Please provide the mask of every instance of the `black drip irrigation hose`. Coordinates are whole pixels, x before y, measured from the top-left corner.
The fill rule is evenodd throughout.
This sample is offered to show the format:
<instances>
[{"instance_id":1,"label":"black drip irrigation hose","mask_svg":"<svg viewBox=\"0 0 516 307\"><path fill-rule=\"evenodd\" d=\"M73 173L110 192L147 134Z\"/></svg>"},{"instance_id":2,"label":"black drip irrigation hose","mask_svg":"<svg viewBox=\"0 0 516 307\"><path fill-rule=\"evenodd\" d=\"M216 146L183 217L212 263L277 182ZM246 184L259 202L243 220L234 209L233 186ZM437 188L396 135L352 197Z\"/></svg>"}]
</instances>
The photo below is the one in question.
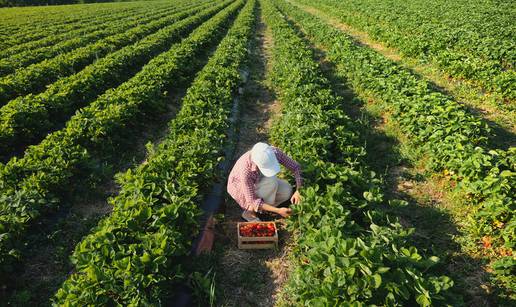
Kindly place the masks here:
<instances>
[{"instance_id":1,"label":"black drip irrigation hose","mask_svg":"<svg viewBox=\"0 0 516 307\"><path fill-rule=\"evenodd\" d=\"M219 210L224 197L226 182L235 153L237 136L237 124L239 113L239 99L235 96L233 103L229 120L230 124L227 134L227 143L224 148L224 153L225 159L218 165L221 176L219 181L214 183L211 190L204 199L200 207L204 211L199 219L199 223L201 230L198 236L194 239L190 253L190 257L196 257L200 254L198 250L200 246L200 243L207 233L207 231L213 231L213 225L209 225L213 222L213 217ZM167 306L187 307L193 305L192 289L183 283L176 286L176 294ZM241 73L243 83L247 82L249 72L242 70ZM244 91L240 87L237 94L241 95Z\"/></svg>"},{"instance_id":2,"label":"black drip irrigation hose","mask_svg":"<svg viewBox=\"0 0 516 307\"><path fill-rule=\"evenodd\" d=\"M202 203L201 208L203 210L203 214L200 219L201 231L197 238L194 241L190 253L196 255L200 240L207 229L206 224L210 218L212 218L214 214L218 212L223 199L226 188L227 177L229 173L233 156L234 156L236 147L236 123L238 118L239 104L238 98L234 98L230 118L230 125L227 133L228 139L227 143L224 149L224 155L226 158L219 164L220 174L222 174L221 181L214 183L211 190L207 195Z\"/></svg>"}]
</instances>

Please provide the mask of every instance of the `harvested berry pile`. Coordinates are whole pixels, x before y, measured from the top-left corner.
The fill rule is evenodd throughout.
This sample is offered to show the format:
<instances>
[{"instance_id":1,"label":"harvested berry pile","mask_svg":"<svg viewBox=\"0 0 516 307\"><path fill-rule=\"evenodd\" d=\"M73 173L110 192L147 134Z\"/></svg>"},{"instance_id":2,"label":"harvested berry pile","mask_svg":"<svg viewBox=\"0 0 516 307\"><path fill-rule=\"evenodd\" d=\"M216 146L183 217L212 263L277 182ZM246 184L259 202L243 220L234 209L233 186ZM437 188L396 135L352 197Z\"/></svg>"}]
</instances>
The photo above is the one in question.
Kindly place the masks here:
<instances>
[{"instance_id":1,"label":"harvested berry pile","mask_svg":"<svg viewBox=\"0 0 516 307\"><path fill-rule=\"evenodd\" d=\"M253 224L245 224L241 225L239 231L240 231L240 235L246 237L270 237L274 236L276 232L276 228L274 223L257 223Z\"/></svg>"}]
</instances>

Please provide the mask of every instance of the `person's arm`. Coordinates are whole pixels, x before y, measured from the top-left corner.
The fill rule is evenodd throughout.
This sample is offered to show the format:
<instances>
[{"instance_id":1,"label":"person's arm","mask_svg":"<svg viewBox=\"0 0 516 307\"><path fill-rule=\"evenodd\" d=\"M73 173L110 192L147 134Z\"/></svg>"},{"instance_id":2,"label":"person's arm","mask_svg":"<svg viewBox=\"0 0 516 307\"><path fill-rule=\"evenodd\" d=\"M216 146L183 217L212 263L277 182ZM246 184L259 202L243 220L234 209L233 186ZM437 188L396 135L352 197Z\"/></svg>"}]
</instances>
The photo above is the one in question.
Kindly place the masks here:
<instances>
[{"instance_id":1,"label":"person's arm","mask_svg":"<svg viewBox=\"0 0 516 307\"><path fill-rule=\"evenodd\" d=\"M301 200L301 196L299 191L303 184L303 180L301 174L301 168L300 164L287 155L278 148L274 147L274 150L279 163L283 165L293 173L295 177L296 183L296 190L293 194L291 198L291 202L295 204L299 204Z\"/></svg>"},{"instance_id":2,"label":"person's arm","mask_svg":"<svg viewBox=\"0 0 516 307\"><path fill-rule=\"evenodd\" d=\"M258 212L263 209L262 208L264 201L256 195L254 185L254 181L253 183L249 173L245 172L244 174L243 191L248 212L249 211Z\"/></svg>"},{"instance_id":3,"label":"person's arm","mask_svg":"<svg viewBox=\"0 0 516 307\"><path fill-rule=\"evenodd\" d=\"M278 148L274 147L273 146L278 162L281 164L291 171L294 175L295 176L296 184L297 189L300 189L303 183L303 180L301 174L301 168L300 164L287 155Z\"/></svg>"},{"instance_id":4,"label":"person's arm","mask_svg":"<svg viewBox=\"0 0 516 307\"><path fill-rule=\"evenodd\" d=\"M250 177L245 174L244 187L244 193L246 204L248 204L247 210L255 212L266 211L278 214L284 217L288 217L291 213L291 209L287 208L277 208L264 202L261 198L257 197L255 192L254 185Z\"/></svg>"},{"instance_id":5,"label":"person's arm","mask_svg":"<svg viewBox=\"0 0 516 307\"><path fill-rule=\"evenodd\" d=\"M268 204L264 203L261 205L261 209L264 211L266 211L278 214L282 216L283 217L289 217L291 213L292 210L289 208L281 207L283 208L278 208Z\"/></svg>"}]
</instances>

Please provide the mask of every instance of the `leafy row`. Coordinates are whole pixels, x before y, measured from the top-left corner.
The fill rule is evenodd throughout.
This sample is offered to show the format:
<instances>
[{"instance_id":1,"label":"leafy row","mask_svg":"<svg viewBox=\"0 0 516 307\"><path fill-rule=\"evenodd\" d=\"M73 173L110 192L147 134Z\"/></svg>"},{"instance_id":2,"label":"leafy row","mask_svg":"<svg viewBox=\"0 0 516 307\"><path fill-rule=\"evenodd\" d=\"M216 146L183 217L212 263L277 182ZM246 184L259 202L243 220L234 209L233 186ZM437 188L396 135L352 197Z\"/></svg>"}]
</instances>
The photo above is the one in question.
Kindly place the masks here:
<instances>
[{"instance_id":1,"label":"leafy row","mask_svg":"<svg viewBox=\"0 0 516 307\"><path fill-rule=\"evenodd\" d=\"M44 136L67 120L76 110L106 90L120 84L134 74L136 70L156 55L166 50L171 44L179 39L186 33L192 30L222 8L228 5L228 1L221 4L211 3L207 6L195 8L168 17L167 21L171 24L148 36L134 44L111 53L90 65L78 73L66 78L61 79L49 86L45 92L37 95L32 94L14 99L0 109L0 155L8 157L25 146L40 140ZM150 25L151 30L156 26Z\"/></svg>"},{"instance_id":2,"label":"leafy row","mask_svg":"<svg viewBox=\"0 0 516 307\"><path fill-rule=\"evenodd\" d=\"M76 23L82 21L86 22L96 17L94 16L102 16L108 13L111 13L117 9L125 10L128 6L122 6L117 8L113 8L113 11L98 7L91 7L88 9L90 10L78 7L72 13L69 9L67 13L65 13L61 10L57 13L54 8L45 10L47 14L41 14L42 8L21 8L5 10L0 11L0 15L2 22L2 28L0 28L0 35L9 35L14 36L21 32L32 30L36 27L52 25L57 27L66 26L67 24Z\"/></svg>"},{"instance_id":3,"label":"leafy row","mask_svg":"<svg viewBox=\"0 0 516 307\"><path fill-rule=\"evenodd\" d=\"M352 120L345 115L343 101L330 90L328 81L322 76L318 65L313 59L313 53L268 0L263 2L265 21L271 28L274 44L273 50L272 79L282 105L282 115L272 128L271 139L301 162L306 185L303 189L303 203L293 206L294 215L288 221L288 227L295 235L295 246L292 258L294 268L285 292L290 305L340 306L348 304L352 306L375 305L413 305L417 303L423 306L443 304L447 289L454 284L447 276L435 276L427 270L438 261L437 257L424 258L415 247L407 245L406 238L412 231L405 229L394 219L375 209L377 203L384 201L379 182L363 163L364 149L361 145Z\"/></svg>"},{"instance_id":4,"label":"leafy row","mask_svg":"<svg viewBox=\"0 0 516 307\"><path fill-rule=\"evenodd\" d=\"M77 28L83 26L98 19L103 19L110 15L125 11L128 12L136 12L147 9L151 7L155 9L162 9L170 6L170 3L163 2L141 3L129 3L114 5L108 7L100 5L85 7L79 5L75 5L73 10L54 12L55 7L41 7L37 8L33 7L27 10L31 13L22 13L22 8L11 9L11 11L19 13L17 17L13 17L10 23L3 15L0 19L2 19L0 31L0 50L6 49L16 45L44 38L48 36L55 35L68 31L68 27Z\"/></svg>"},{"instance_id":5,"label":"leafy row","mask_svg":"<svg viewBox=\"0 0 516 307\"><path fill-rule=\"evenodd\" d=\"M158 12L171 13L167 11L174 11L177 9L166 8L150 10L147 9L143 10L125 10L118 13L113 13L100 17L96 18L89 22L69 25L60 27L61 33L45 37L42 39L35 39L25 42L18 41L17 44L9 48L0 51L0 58L8 57L24 51L34 50L54 44L82 35L105 28L110 22L122 19L122 20L129 17L132 18L149 15L151 16Z\"/></svg>"},{"instance_id":6,"label":"leafy row","mask_svg":"<svg viewBox=\"0 0 516 307\"><path fill-rule=\"evenodd\" d=\"M302 0L303 3L314 5L326 12L342 19L346 22L370 33L375 39L386 42L391 46L399 49L402 54L427 61L432 61L452 76L475 81L487 90L501 93L503 97L513 102L516 100L516 40L514 22L514 6L508 3L502 4L497 2L441 1L437 4L429 5L428 1L405 1L393 0L387 1L373 0L349 1L324 0L310 1ZM514 105L501 102L500 106L514 109Z\"/></svg>"},{"instance_id":7,"label":"leafy row","mask_svg":"<svg viewBox=\"0 0 516 307\"><path fill-rule=\"evenodd\" d=\"M0 59L0 76L5 76L21 70L20 69L47 59L51 59L59 55L63 56L67 53L76 49L93 43L101 39L115 35L120 35L120 32L126 31L132 28L137 27L141 24L144 24L157 18L167 17L170 11L174 11L174 8L168 8L163 11L159 9L157 12L153 10L149 13L144 11L141 15L134 15L129 18L124 18L124 20L115 20L102 26L97 26L97 30L70 39L59 42L50 46L40 48L35 50L27 49L5 58Z\"/></svg>"},{"instance_id":8,"label":"leafy row","mask_svg":"<svg viewBox=\"0 0 516 307\"><path fill-rule=\"evenodd\" d=\"M321 20L281 0L278 4L285 13L298 23L312 40L326 47L328 58L336 64L338 73L346 79L358 94L364 97L374 97L388 108L391 116L403 131L409 141L407 145L417 152L425 155L426 166L432 171L443 171L449 179L459 182L458 187L468 194L468 201L476 208L468 223L468 230L480 243L483 236L493 241L493 245L505 267L510 263L511 268L516 268L516 261L509 255L513 254L516 240L516 215L516 147L505 150L487 150L486 141L489 130L486 125L449 97L433 90L427 82L369 48L358 45L348 36L325 23ZM501 270L501 274L507 274L508 270Z\"/></svg>"},{"instance_id":9,"label":"leafy row","mask_svg":"<svg viewBox=\"0 0 516 307\"><path fill-rule=\"evenodd\" d=\"M207 52L207 48L215 44L222 35L243 3L239 0L223 10L199 27L180 43L173 45L171 49L155 57L135 76L115 89L109 90L88 106L82 109L68 121L65 128L50 134L39 144L28 148L23 158L13 158L6 164L0 166L0 270L5 271L14 269L12 265L19 256L18 247L24 243L23 239L28 226L41 216L58 207L63 196L74 188L73 182L80 183L81 179L90 175L101 162L119 154L120 148L131 140L144 123L154 115L164 111L167 99L167 91L172 90L183 80L189 78L201 64L202 60L199 56Z\"/></svg>"},{"instance_id":10,"label":"leafy row","mask_svg":"<svg viewBox=\"0 0 516 307\"><path fill-rule=\"evenodd\" d=\"M193 15L209 4L194 4L192 8L187 8L177 13L168 15L160 19L156 20L152 17L145 18L149 23L137 26L125 32L118 33L96 42L69 52L16 71L16 73L0 78L0 103L4 103L18 96L33 93L37 93L44 89L46 85L60 78L71 75L98 59L120 48L139 40L163 27L171 24L183 18Z\"/></svg>"},{"instance_id":11,"label":"leafy row","mask_svg":"<svg viewBox=\"0 0 516 307\"><path fill-rule=\"evenodd\" d=\"M249 0L225 38L221 42L213 56L194 81L182 102L182 109L170 125L169 134L144 164L118 177L121 187L121 193L110 201L114 208L113 214L105 219L77 246L72 258L77 270L65 282L56 295L54 304L66 306L85 305L166 305L166 300L174 291L172 285L187 278L180 264L189 252L193 237L198 232L199 226L196 218L200 212L198 204L219 174L218 163L222 157L228 129L233 97L240 82L239 70L248 56L247 49L254 23L255 1Z\"/></svg>"},{"instance_id":12,"label":"leafy row","mask_svg":"<svg viewBox=\"0 0 516 307\"><path fill-rule=\"evenodd\" d=\"M63 25L89 19L108 11L112 12L120 10L124 10L139 7L148 6L148 3L113 3L111 4L103 4L95 5L87 4L73 6L74 10L70 10L70 6L51 6L45 7L39 6L10 8L0 10L0 16L5 26L2 30L10 30L23 29L27 26L43 26L55 24L58 25ZM157 1L156 4L163 4L165 1Z\"/></svg>"}]
</instances>

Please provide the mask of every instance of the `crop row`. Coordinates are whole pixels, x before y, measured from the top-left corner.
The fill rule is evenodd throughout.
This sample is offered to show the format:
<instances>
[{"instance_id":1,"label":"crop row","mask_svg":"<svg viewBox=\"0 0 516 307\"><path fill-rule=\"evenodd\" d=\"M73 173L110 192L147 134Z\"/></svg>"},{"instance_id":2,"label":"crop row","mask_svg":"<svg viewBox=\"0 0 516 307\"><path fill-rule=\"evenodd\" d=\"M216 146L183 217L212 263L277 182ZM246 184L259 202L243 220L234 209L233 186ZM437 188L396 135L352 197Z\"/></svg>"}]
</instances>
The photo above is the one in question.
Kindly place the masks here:
<instances>
[{"instance_id":1,"label":"crop row","mask_svg":"<svg viewBox=\"0 0 516 307\"><path fill-rule=\"evenodd\" d=\"M61 79L52 85L44 92L38 95L29 95L12 100L0 109L0 154L6 157L11 156L14 152L41 139L46 133L58 127L65 121L79 108L96 97L102 92L119 84L130 77L139 67L149 61L152 57L165 50L175 41L181 38L186 32L190 31L228 4L227 0L225 3L217 5L210 3L207 9L200 11L205 6L193 9L167 17L166 21L169 25L137 42L118 51L109 54L78 73L66 78ZM138 36L142 36L144 32L148 32L163 25L165 21L158 21L138 29ZM130 39L135 35L123 37L123 39ZM185 20L177 21L186 16Z\"/></svg>"},{"instance_id":2,"label":"crop row","mask_svg":"<svg viewBox=\"0 0 516 307\"><path fill-rule=\"evenodd\" d=\"M172 8L157 12L153 11L139 15L132 16L121 21L117 20L110 22L103 26L98 26L99 29L71 39L59 42L53 45L33 50L26 50L0 60L0 76L5 76L17 72L24 71L20 69L32 64L37 63L46 59L55 59L55 57L63 57L69 52L81 47L86 46L104 38L108 39L112 36L119 36L121 32L129 30L142 24L144 24L157 18L166 18L170 11L176 10Z\"/></svg>"},{"instance_id":3,"label":"crop row","mask_svg":"<svg viewBox=\"0 0 516 307\"><path fill-rule=\"evenodd\" d=\"M123 20L127 18L136 19L148 16L152 16L158 13L169 13L177 10L177 8L171 9L172 8L159 9L153 8L155 9L129 10L118 13L112 13L106 16L97 18L89 22L60 27L61 33L54 35L47 36L42 39L33 39L27 42L17 41L15 45L0 52L0 58L4 58L23 52L30 50L34 50L54 44L60 43L78 36L87 34L112 25L110 22Z\"/></svg>"},{"instance_id":4,"label":"crop row","mask_svg":"<svg viewBox=\"0 0 516 307\"><path fill-rule=\"evenodd\" d=\"M272 4L266 0L264 6L265 21L270 26L274 42L272 70L272 79L282 105L282 117L272 128L271 137L275 143L298 159L303 166L303 176L306 180L306 185L303 189L303 202L299 205L293 205L293 216L288 221L288 227L294 234L293 271L284 292L291 305L339 306L348 304L352 306L377 305L393 306L418 304L424 306L437 305L445 300L446 290L454 284L447 276L434 276L428 269L438 261L437 257L424 258L415 247L407 245L406 238L412 231L403 228L396 220L375 209L378 203L383 201L379 180L363 163L364 149L361 144L352 120L345 115L343 101L330 90L328 80L323 77L310 49Z\"/></svg>"},{"instance_id":5,"label":"crop row","mask_svg":"<svg viewBox=\"0 0 516 307\"><path fill-rule=\"evenodd\" d=\"M150 117L164 111L167 99L167 92L174 89L181 81L189 78L202 63L202 56L222 35L243 3L239 1L232 4L200 26L180 43L174 45L167 51L154 58L135 76L118 87L107 91L88 106L80 110L66 123L66 127L49 135L38 145L29 147L21 159L14 158L4 165L0 165L0 263L0 270L5 271L13 268L12 264L20 254L16 248L23 244L27 227L42 215L57 208L63 196L74 188L73 182L79 182L97 169L99 164L117 155L121 147L130 143L135 134Z\"/></svg>"},{"instance_id":6,"label":"crop row","mask_svg":"<svg viewBox=\"0 0 516 307\"><path fill-rule=\"evenodd\" d=\"M77 270L65 282L55 297L55 303L65 306L86 305L166 305L165 301L173 292L167 284L175 284L187 278L181 264L191 247L192 240L199 229L197 218L200 213L198 205L219 174L218 164L223 155L223 147L227 143L225 135L229 127L233 96L241 80L239 70L248 56L247 49L254 23L255 1L250 0L242 10L226 37L222 40L215 53L192 84L182 102L182 109L171 123L168 135L144 164L118 177L121 187L121 193L110 201L114 209L113 214L103 220L76 248L72 258Z\"/></svg>"},{"instance_id":7,"label":"crop row","mask_svg":"<svg viewBox=\"0 0 516 307\"><path fill-rule=\"evenodd\" d=\"M148 36L134 44L123 48L104 57L90 65L78 73L66 78L61 79L49 86L45 92L37 95L32 94L14 99L0 109L0 154L8 158L26 146L38 141L49 132L60 126L64 122L79 108L96 97L107 89L114 87L128 79L143 65L153 57L169 48L172 43L180 39L184 34L193 29L228 4L227 0L224 4L210 3L208 9L195 8L169 17L168 20L171 24ZM180 21L172 22L184 17L188 17Z\"/></svg>"},{"instance_id":8,"label":"crop row","mask_svg":"<svg viewBox=\"0 0 516 307\"><path fill-rule=\"evenodd\" d=\"M506 267L516 267L516 262L512 257L516 240L516 199L516 147L505 150L487 150L486 141L489 130L486 125L449 97L433 90L427 82L418 78L412 73L369 48L357 44L348 36L317 18L283 1L277 3L285 13L296 22L311 39L327 49L327 56L336 66L337 73L348 81L355 91L364 98L373 97L385 105L394 120L409 141L407 145L415 151L425 156L425 163L429 170L443 172L449 180L457 181L461 190L467 194L469 203L477 208L468 221L468 230L480 243L482 238L488 237L500 259L493 267L503 264L504 268L496 272L503 275L507 273Z\"/></svg>"},{"instance_id":9,"label":"crop row","mask_svg":"<svg viewBox=\"0 0 516 307\"><path fill-rule=\"evenodd\" d=\"M0 28L0 37L8 39L13 36L17 35L18 33L33 30L38 27L49 26L47 25L52 24L51 28L65 26L69 24L81 22L87 22L96 18L96 16L100 17L113 12L109 10L98 10L98 8L92 8L87 11L76 8L74 15L64 16L62 13L50 12L50 10L46 10L45 14L41 14L41 8L32 8L30 11L26 8L8 9L4 9L0 11L0 15L2 22L2 28ZM120 9L124 10L127 8L123 7ZM10 16L9 12L12 13Z\"/></svg>"},{"instance_id":10,"label":"crop row","mask_svg":"<svg viewBox=\"0 0 516 307\"><path fill-rule=\"evenodd\" d=\"M108 11L115 11L139 7L147 6L147 3L116 3L110 4L93 5L89 4L81 5L73 5L74 10L69 9L73 6L30 6L32 7L25 6L6 8L0 9L0 16L7 29L10 30L30 25L34 22L34 26L52 24L65 24L93 17L95 15L101 14ZM158 1L155 3L162 3L165 1ZM41 13L49 13L46 15Z\"/></svg>"},{"instance_id":11,"label":"crop row","mask_svg":"<svg viewBox=\"0 0 516 307\"><path fill-rule=\"evenodd\" d=\"M406 32L409 26L413 26L411 34L419 36L423 35L427 38L432 38L425 44L417 42L421 46L412 51L416 53L423 52L438 52L445 44L454 49L460 49L482 59L495 60L506 68L511 68L516 60L516 55L514 51L514 36L511 12L505 11L510 4L478 3L472 3L464 0L451 3L444 0L438 0L441 6L430 7L426 1L404 1L392 0L388 1L362 0L354 3L352 7L345 4L339 3L341 10L345 8L358 13L356 22L366 27L366 18L379 22L388 28L382 30L386 32L393 27L388 25L398 25L392 30ZM400 5L400 10L384 10L387 6ZM336 4L331 0L316 0L321 4ZM485 15L496 15L498 19L488 19ZM406 11L401 14L402 9ZM438 15L439 19L434 19Z\"/></svg>"},{"instance_id":12,"label":"crop row","mask_svg":"<svg viewBox=\"0 0 516 307\"><path fill-rule=\"evenodd\" d=\"M2 25L0 29L0 37L7 40L0 43L0 50L7 46L12 46L10 40L16 38L38 39L31 36L34 34L46 35L41 29L48 29L48 35L59 33L59 28L83 23L87 23L100 17L105 17L112 14L124 11L134 11L151 7L156 8L162 8L170 6L170 2L153 2L152 4L139 2L141 3L120 3L113 5L91 5L83 6L75 4L72 11L69 6L32 7L28 8L13 8L0 11L0 17ZM10 11L12 16L8 16ZM31 31L35 32L32 35Z\"/></svg>"},{"instance_id":13,"label":"crop row","mask_svg":"<svg viewBox=\"0 0 516 307\"><path fill-rule=\"evenodd\" d=\"M512 101L516 100L516 40L513 16L498 3L474 3L467 1L460 3L443 1L438 5L423 4L419 1L389 1L365 0L354 2L345 2L333 0L324 0L310 1L302 0L303 3L313 5L332 15L337 16L346 22L370 33L375 39L385 42L398 49L402 54L427 61L431 60L452 76L476 81L487 90L501 93L506 98ZM501 102L501 106L512 107ZM391 9L400 6L404 8Z\"/></svg>"},{"instance_id":14,"label":"crop row","mask_svg":"<svg viewBox=\"0 0 516 307\"><path fill-rule=\"evenodd\" d=\"M86 27L103 21L110 18L112 15L129 14L137 14L142 11L148 9L144 7L129 7L121 9L105 10L98 12L92 16L86 16L84 11L82 18L72 22L50 22L51 19L46 21L46 23L31 23L30 25L22 26L18 29L14 30L8 30L4 20L2 23L5 31L0 31L0 39L3 39L0 43L0 50L7 50L25 44L30 44L53 36L57 36L70 31ZM156 9L162 9L167 7L161 5L152 8ZM48 17L48 11L44 15Z\"/></svg>"},{"instance_id":15,"label":"crop row","mask_svg":"<svg viewBox=\"0 0 516 307\"><path fill-rule=\"evenodd\" d=\"M150 22L144 25L137 26L127 31L100 40L96 42L69 52L19 70L15 73L2 78L0 78L0 104L8 101L16 97L30 93L35 94L44 89L46 85L64 77L71 75L87 66L99 58L129 44L133 43L158 30L163 27L194 14L209 4L195 4L192 9L187 8L175 14L171 14L157 20L151 21L152 17L147 18Z\"/></svg>"}]
</instances>

